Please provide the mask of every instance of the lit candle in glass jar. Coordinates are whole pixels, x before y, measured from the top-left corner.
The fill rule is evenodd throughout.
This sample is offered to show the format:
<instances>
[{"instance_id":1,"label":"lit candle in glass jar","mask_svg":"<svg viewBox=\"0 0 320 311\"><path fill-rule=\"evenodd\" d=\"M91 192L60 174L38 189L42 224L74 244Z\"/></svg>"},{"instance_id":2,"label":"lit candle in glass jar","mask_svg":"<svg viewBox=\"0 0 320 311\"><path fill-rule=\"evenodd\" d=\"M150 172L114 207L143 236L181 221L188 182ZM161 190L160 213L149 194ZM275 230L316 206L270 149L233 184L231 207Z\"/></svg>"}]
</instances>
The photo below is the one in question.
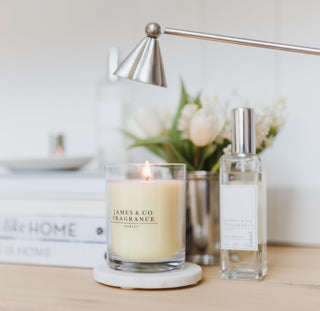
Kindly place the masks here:
<instances>
[{"instance_id":1,"label":"lit candle in glass jar","mask_svg":"<svg viewBox=\"0 0 320 311\"><path fill-rule=\"evenodd\" d=\"M107 167L108 207L108 260L111 267L122 270L151 270L158 271L174 269L181 267L184 261L185 235L185 165L181 164L147 164L112 165Z\"/></svg>"}]
</instances>

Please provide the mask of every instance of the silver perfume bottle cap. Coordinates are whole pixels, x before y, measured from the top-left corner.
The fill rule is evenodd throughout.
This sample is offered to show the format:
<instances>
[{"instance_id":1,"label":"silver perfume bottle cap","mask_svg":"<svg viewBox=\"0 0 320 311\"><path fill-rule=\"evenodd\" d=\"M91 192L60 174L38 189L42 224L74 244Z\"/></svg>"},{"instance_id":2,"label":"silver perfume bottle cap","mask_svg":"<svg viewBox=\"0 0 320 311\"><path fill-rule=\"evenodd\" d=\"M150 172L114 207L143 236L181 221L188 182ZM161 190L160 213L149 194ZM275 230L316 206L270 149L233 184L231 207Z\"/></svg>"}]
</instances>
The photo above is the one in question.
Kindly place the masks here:
<instances>
[{"instance_id":1,"label":"silver perfume bottle cap","mask_svg":"<svg viewBox=\"0 0 320 311\"><path fill-rule=\"evenodd\" d=\"M236 108L232 110L233 127L232 148L232 154L256 154L255 137L255 125L254 108Z\"/></svg>"}]
</instances>

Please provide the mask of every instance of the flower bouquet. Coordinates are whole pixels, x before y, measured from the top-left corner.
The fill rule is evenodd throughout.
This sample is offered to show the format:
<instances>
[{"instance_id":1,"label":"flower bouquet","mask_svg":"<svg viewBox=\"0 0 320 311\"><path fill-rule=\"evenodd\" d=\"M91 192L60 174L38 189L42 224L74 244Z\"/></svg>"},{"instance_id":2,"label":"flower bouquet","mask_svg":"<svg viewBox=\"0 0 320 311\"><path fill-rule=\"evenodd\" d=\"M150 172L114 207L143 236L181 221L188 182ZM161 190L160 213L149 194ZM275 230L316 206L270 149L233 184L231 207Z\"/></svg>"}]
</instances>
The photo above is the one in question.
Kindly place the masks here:
<instances>
[{"instance_id":1,"label":"flower bouquet","mask_svg":"<svg viewBox=\"0 0 320 311\"><path fill-rule=\"evenodd\" d=\"M156 112L153 115L145 111L133 117L133 122L135 122L135 130L122 130L126 135L132 138L134 142L131 147L143 146L169 163L185 163L187 167L188 171L200 171L217 172L219 169L219 160L222 155L231 151L231 109L241 106L248 106L248 102L235 94L234 93L231 99L222 104L217 97L201 99L200 95L193 97L187 93L183 82L181 82L181 96L180 103L172 119L168 113ZM272 145L274 139L284 124L286 107L285 100L281 98L270 105L261 107L256 107L256 139L257 153L261 153L263 150Z\"/></svg>"}]
</instances>

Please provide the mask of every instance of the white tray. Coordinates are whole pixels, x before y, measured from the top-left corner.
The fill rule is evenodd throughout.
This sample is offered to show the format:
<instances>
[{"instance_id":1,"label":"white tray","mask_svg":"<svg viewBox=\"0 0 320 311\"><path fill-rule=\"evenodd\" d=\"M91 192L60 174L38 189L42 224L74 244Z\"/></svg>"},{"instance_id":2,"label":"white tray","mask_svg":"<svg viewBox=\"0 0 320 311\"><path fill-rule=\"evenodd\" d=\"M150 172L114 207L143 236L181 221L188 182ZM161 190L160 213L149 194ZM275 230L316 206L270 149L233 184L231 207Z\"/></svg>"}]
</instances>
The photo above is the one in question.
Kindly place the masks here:
<instances>
[{"instance_id":1,"label":"white tray","mask_svg":"<svg viewBox=\"0 0 320 311\"><path fill-rule=\"evenodd\" d=\"M91 161L92 157L88 156L71 157L59 156L50 156L52 157L36 158L32 158L10 159L0 159L0 166L4 166L8 169L15 171L31 171L64 170L74 170L79 169Z\"/></svg>"}]
</instances>

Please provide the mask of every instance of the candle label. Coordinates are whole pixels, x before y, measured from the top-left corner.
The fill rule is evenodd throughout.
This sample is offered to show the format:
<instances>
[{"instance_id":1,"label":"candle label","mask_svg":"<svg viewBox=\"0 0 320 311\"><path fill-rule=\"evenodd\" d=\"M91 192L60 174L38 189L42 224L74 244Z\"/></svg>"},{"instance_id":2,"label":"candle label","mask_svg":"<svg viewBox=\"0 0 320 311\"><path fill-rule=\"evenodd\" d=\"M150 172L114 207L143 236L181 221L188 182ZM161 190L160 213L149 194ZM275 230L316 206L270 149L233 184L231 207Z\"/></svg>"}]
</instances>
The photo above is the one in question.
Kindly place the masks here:
<instances>
[{"instance_id":1,"label":"candle label","mask_svg":"<svg viewBox=\"0 0 320 311\"><path fill-rule=\"evenodd\" d=\"M120 209L113 209L112 212L112 217L111 222L117 224L123 224L125 228L126 227L137 227L138 225L147 224L157 224L157 221L156 216L153 210L134 210L126 209L128 210Z\"/></svg>"},{"instance_id":2,"label":"candle label","mask_svg":"<svg viewBox=\"0 0 320 311\"><path fill-rule=\"evenodd\" d=\"M185 232L184 233L185 185L184 181L143 181L129 180L127 181L112 181L108 183L107 193L108 203L108 245L110 257L115 256L114 258L125 258L127 262L132 259L137 260L152 260L167 259L177 255L180 249L182 252Z\"/></svg>"}]
</instances>

